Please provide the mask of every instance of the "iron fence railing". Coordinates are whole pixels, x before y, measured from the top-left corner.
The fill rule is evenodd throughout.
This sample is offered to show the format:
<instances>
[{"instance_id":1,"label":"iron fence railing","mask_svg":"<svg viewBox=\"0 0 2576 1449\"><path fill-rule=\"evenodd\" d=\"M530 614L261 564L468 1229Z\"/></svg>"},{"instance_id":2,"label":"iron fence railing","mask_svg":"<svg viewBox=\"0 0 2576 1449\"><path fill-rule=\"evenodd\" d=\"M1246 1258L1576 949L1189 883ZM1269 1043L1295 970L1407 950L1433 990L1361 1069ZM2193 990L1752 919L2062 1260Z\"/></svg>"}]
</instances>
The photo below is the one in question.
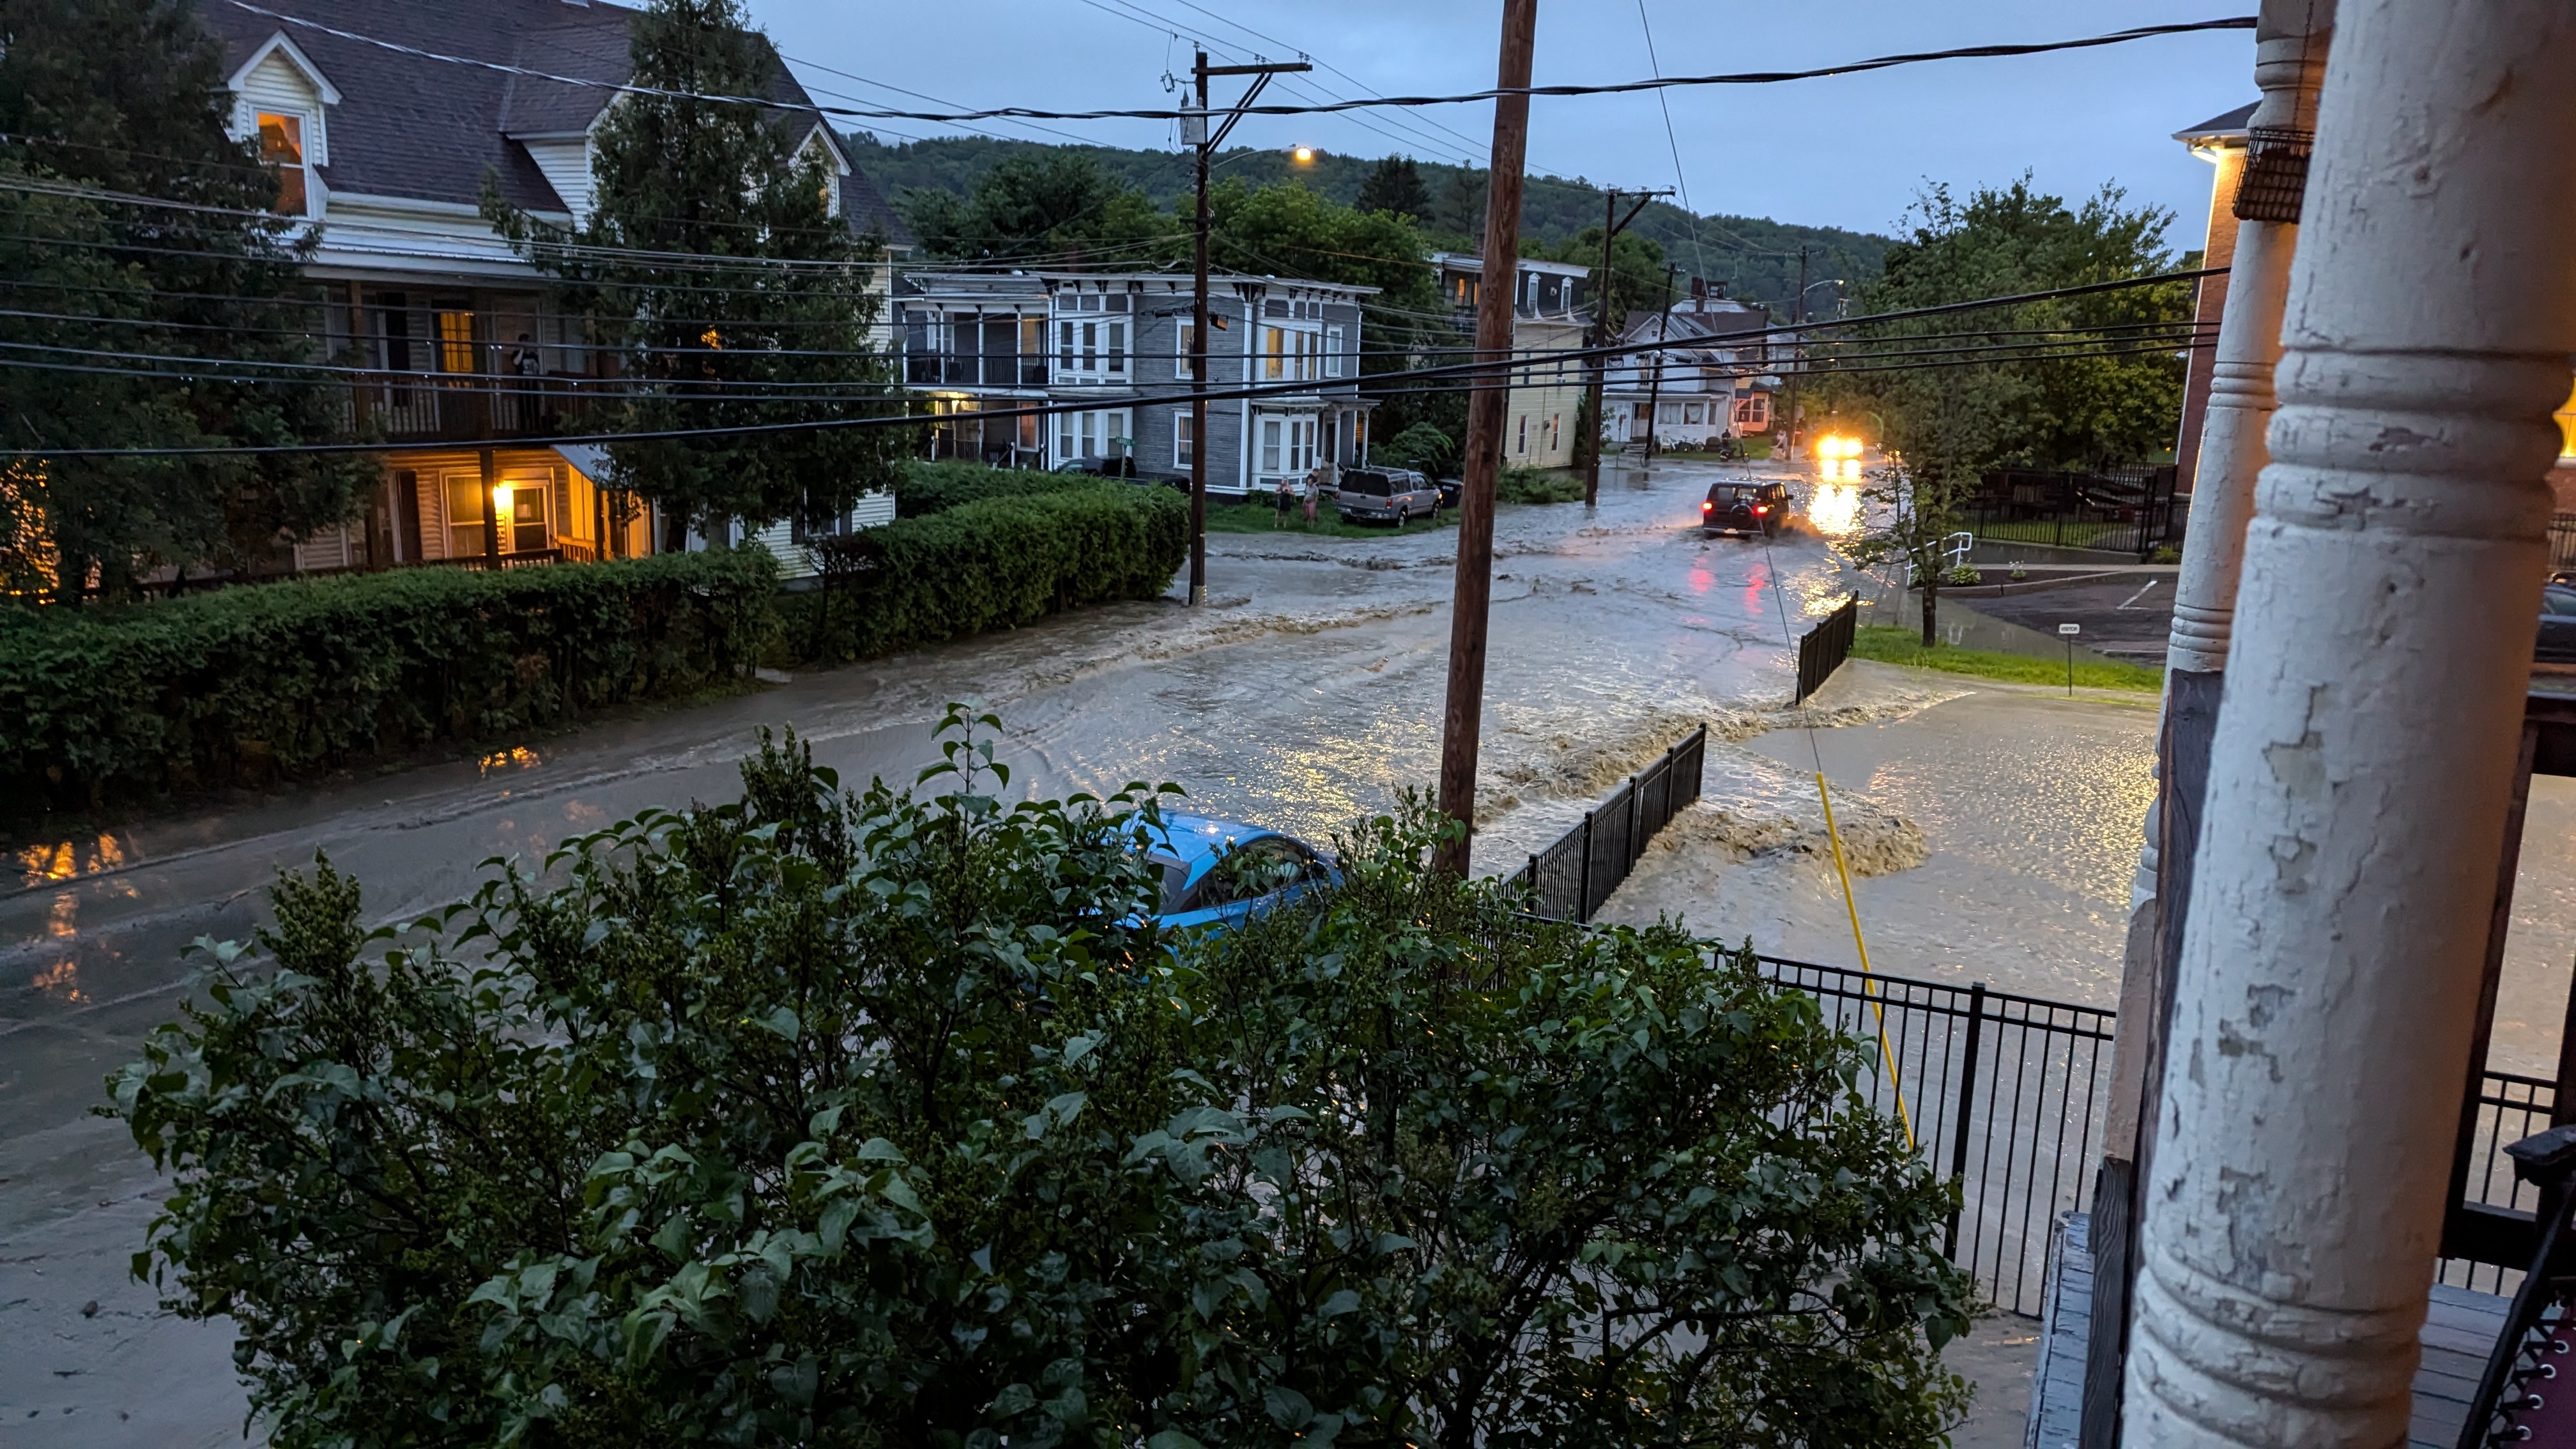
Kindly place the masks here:
<instances>
[{"instance_id":1,"label":"iron fence railing","mask_svg":"<svg viewBox=\"0 0 2576 1449\"><path fill-rule=\"evenodd\" d=\"M1706 753L1707 727L1703 724L1644 770L1632 776L1569 832L1536 854L1510 880L1532 891L1534 914L1550 919L1588 922L1629 873L1651 839L1680 811L1700 798Z\"/></svg>"},{"instance_id":2,"label":"iron fence railing","mask_svg":"<svg viewBox=\"0 0 2576 1449\"><path fill-rule=\"evenodd\" d=\"M1990 990L1982 983L1959 986L1765 957L1760 962L1769 979L1817 996L1830 1022L1876 1047L1860 1089L1876 1108L1901 1118L1917 1151L1943 1175L1960 1181L1963 1204L1947 1231L1944 1252L1972 1275L1992 1303L2019 1314L2040 1311L2051 1227L2060 1213L2078 1206L2099 1160L2102 1115L2108 1107L2113 1011Z\"/></svg>"},{"instance_id":3,"label":"iron fence railing","mask_svg":"<svg viewBox=\"0 0 2576 1449\"><path fill-rule=\"evenodd\" d=\"M2158 548L2179 547L2187 510L2176 500L2177 470L2171 465L2080 473L2005 468L1982 476L1977 494L1961 509L1977 539L1993 542L2037 544L2130 554L2145 562Z\"/></svg>"},{"instance_id":4,"label":"iron fence railing","mask_svg":"<svg viewBox=\"0 0 2576 1449\"><path fill-rule=\"evenodd\" d=\"M1856 593L1823 621L1800 638L1796 694L1792 704L1801 703L1820 689L1848 658L1854 641L1857 619L1858 597Z\"/></svg>"},{"instance_id":5,"label":"iron fence railing","mask_svg":"<svg viewBox=\"0 0 2576 1449\"><path fill-rule=\"evenodd\" d=\"M2557 513L2551 517L2548 533L2551 566L2553 570L2576 570L2576 513Z\"/></svg>"},{"instance_id":6,"label":"iron fence railing","mask_svg":"<svg viewBox=\"0 0 2576 1449\"><path fill-rule=\"evenodd\" d=\"M2461 1202L2527 1214L2537 1210L2538 1190L2517 1178L2503 1147L2552 1126L2557 1102L2556 1084L2551 1080L2489 1069L2483 1073L2475 1122L2470 1132ZM2436 1280L2452 1287L2508 1295L2521 1283L2522 1270L2460 1257L2438 1259Z\"/></svg>"}]
</instances>

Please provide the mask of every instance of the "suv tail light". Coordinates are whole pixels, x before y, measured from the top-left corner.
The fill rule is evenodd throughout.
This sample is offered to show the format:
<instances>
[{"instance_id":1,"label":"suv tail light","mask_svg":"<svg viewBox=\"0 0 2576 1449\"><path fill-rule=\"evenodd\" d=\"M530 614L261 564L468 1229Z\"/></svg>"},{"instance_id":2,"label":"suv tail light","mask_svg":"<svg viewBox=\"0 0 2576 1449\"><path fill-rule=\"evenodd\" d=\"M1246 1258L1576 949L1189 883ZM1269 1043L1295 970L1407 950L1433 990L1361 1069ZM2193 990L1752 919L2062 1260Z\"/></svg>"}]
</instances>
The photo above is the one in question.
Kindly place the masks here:
<instances>
[{"instance_id":1,"label":"suv tail light","mask_svg":"<svg viewBox=\"0 0 2576 1449\"><path fill-rule=\"evenodd\" d=\"M1707 500L1703 500L1702 509L1704 513L1713 511L1713 503Z\"/></svg>"}]
</instances>

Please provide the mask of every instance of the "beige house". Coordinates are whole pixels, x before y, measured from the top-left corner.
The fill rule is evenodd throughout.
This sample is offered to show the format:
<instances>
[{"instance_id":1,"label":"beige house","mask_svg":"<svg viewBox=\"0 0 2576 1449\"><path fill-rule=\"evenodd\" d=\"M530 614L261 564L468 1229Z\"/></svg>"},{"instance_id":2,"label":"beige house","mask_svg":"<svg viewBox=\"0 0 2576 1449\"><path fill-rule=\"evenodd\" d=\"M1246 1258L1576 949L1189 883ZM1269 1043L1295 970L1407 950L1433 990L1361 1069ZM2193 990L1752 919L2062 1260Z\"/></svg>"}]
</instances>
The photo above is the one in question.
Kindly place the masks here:
<instances>
[{"instance_id":1,"label":"beige house","mask_svg":"<svg viewBox=\"0 0 2576 1449\"><path fill-rule=\"evenodd\" d=\"M1592 318L1588 309L1591 269L1575 264L1523 259L1518 264L1513 339L1515 358L1534 365L1516 371L1508 396L1504 450L1505 464L1543 468L1572 466L1575 432L1587 376L1579 354L1588 341ZM1472 335L1482 276L1482 257L1441 251L1433 255L1444 296L1457 315L1461 328Z\"/></svg>"},{"instance_id":2,"label":"beige house","mask_svg":"<svg viewBox=\"0 0 2576 1449\"><path fill-rule=\"evenodd\" d=\"M589 345L581 322L551 308L543 280L480 215L486 178L518 209L556 224L577 225L591 209L593 136L617 93L606 87L627 77L632 9L573 0L459 0L429 8L394 0L276 0L259 8L210 4L197 12L223 45L237 128L281 174L281 206L320 230L306 273L326 288L333 350L355 352L366 371L350 388L353 416L387 440L384 480L364 519L296 546L297 569L321 571L447 562L505 566L629 556L704 542L675 536L643 501L615 491L600 446L548 441L579 434L603 389L615 386L615 357ZM899 256L911 239L796 82L779 69L780 120L837 178L831 206L854 230L880 235ZM783 523L764 535L795 573L802 559ZM418 53L371 44L360 36L397 39ZM874 279L881 293L890 284L890 263ZM892 510L882 499L863 522Z\"/></svg>"}]
</instances>

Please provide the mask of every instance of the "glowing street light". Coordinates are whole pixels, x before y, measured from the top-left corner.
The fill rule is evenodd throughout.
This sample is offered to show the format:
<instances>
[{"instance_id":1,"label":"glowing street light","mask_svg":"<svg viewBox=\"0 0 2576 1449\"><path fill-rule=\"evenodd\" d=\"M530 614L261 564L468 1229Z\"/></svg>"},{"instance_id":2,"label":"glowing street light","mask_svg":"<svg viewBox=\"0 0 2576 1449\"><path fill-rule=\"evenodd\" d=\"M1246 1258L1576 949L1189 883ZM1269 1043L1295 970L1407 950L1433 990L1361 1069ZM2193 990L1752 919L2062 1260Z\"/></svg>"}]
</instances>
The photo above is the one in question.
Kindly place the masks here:
<instances>
[{"instance_id":1,"label":"glowing street light","mask_svg":"<svg viewBox=\"0 0 2576 1449\"><path fill-rule=\"evenodd\" d=\"M1301 145L1294 148L1291 153L1293 161L1300 166L1311 165L1314 160L1316 154L1313 148L1309 146Z\"/></svg>"}]
</instances>

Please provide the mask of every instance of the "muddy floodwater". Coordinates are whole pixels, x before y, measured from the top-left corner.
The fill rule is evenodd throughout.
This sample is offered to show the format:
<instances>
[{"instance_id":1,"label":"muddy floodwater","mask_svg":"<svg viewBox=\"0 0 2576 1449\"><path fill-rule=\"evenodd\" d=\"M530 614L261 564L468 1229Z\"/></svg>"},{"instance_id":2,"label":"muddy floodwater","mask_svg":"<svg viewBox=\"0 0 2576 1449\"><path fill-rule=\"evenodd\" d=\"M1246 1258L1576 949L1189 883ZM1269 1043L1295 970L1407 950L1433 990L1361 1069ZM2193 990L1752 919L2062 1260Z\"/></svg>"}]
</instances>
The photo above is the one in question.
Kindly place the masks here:
<instances>
[{"instance_id":1,"label":"muddy floodwater","mask_svg":"<svg viewBox=\"0 0 2576 1449\"><path fill-rule=\"evenodd\" d=\"M1126 604L925 653L799 677L749 697L496 746L484 756L12 846L15 879L0 881L0 1342L0 1441L13 1446L236 1443L245 1401L229 1370L229 1329L168 1319L125 1273L161 1185L115 1124L90 1116L103 1080L184 997L190 939L246 935L274 872L323 852L364 882L371 916L401 919L469 892L486 857L523 854L645 808L727 798L756 726L791 724L847 782L912 777L945 700L975 698L1002 716L1015 787L1055 793L1173 780L1206 812L1272 824L1317 840L1437 774L1454 529L1362 540L1223 534L1210 539L1211 605ZM1768 542L1701 538L1697 506L1710 480L1761 470L1673 462L1605 473L1602 505L1506 508L1499 522L1479 808L1478 869L1509 870L1696 723L1712 725L1705 800L1677 820L1606 910L1616 920L1670 916L1779 955L1850 965L1853 935L1822 842L1815 773L1825 774L1855 863L1859 912L1875 968L2111 1006L2140 823L2152 786L2153 698L2045 692L1855 663L1808 710L1790 712L1795 636L1863 583L1812 527ZM2554 1060L2556 1027L2576 884L2576 802L2545 786L2534 805L2521 927L2498 1052ZM1858 500L1796 478L1806 511L1829 527L1852 527Z\"/></svg>"}]
</instances>

